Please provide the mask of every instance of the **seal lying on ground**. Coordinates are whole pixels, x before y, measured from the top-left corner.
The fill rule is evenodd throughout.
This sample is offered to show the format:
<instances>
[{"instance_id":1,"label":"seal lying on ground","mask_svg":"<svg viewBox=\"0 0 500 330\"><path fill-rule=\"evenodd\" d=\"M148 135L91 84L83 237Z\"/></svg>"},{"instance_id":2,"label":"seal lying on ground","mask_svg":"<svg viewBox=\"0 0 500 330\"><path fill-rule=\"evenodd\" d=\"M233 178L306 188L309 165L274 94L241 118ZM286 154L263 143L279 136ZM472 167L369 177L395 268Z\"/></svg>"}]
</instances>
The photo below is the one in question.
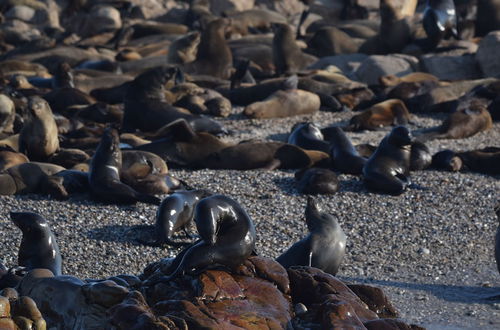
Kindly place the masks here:
<instances>
[{"instance_id":1,"label":"seal lying on ground","mask_svg":"<svg viewBox=\"0 0 500 330\"><path fill-rule=\"evenodd\" d=\"M371 190L379 191L391 194L398 195L402 193L411 183L409 178L410 170L411 138L409 130L403 126L396 127L383 139L374 153L368 160L363 169L363 177L365 185Z\"/></svg>"},{"instance_id":2,"label":"seal lying on ground","mask_svg":"<svg viewBox=\"0 0 500 330\"><path fill-rule=\"evenodd\" d=\"M299 191L304 194L332 194L338 191L339 187L339 182L336 174L329 169L319 168L311 168L307 169L301 170L295 173L296 186Z\"/></svg>"},{"instance_id":3,"label":"seal lying on ground","mask_svg":"<svg viewBox=\"0 0 500 330\"><path fill-rule=\"evenodd\" d=\"M11 221L22 231L23 236L19 250L18 259L18 264L25 267L29 270L37 268L45 268L50 270L56 275L61 275L61 270L62 260L56 240L45 219L41 216L35 213L27 212L10 212Z\"/></svg>"},{"instance_id":4,"label":"seal lying on ground","mask_svg":"<svg viewBox=\"0 0 500 330\"><path fill-rule=\"evenodd\" d=\"M334 216L321 211L312 197L308 197L306 210L305 211L306 223L310 232L308 236L293 245L285 252L276 259L283 267L288 268L295 265L315 267L333 275L336 275L345 253L346 240L346 236Z\"/></svg>"}]
</instances>

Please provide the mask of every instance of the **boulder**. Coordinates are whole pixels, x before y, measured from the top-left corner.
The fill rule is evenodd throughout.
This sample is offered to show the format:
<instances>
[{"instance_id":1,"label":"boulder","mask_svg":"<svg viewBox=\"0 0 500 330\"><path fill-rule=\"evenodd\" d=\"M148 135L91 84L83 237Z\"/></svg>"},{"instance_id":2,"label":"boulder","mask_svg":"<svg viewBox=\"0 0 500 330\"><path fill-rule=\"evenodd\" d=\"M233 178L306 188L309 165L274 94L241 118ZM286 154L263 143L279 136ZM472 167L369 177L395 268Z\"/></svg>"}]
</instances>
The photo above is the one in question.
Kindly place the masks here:
<instances>
[{"instance_id":1,"label":"boulder","mask_svg":"<svg viewBox=\"0 0 500 330\"><path fill-rule=\"evenodd\" d=\"M412 56L400 54L395 54L393 55L372 55L365 59L358 68L355 73L355 78L359 81L363 82L369 85L377 85L381 76L392 74L398 76L403 76L410 73L418 71L418 66L419 64L418 59Z\"/></svg>"},{"instance_id":2,"label":"boulder","mask_svg":"<svg viewBox=\"0 0 500 330\"><path fill-rule=\"evenodd\" d=\"M421 58L421 64L424 71L432 74L442 80L465 80L478 79L481 77L481 73L477 67L474 55L470 54L466 54L461 56L446 56L426 55Z\"/></svg>"},{"instance_id":3,"label":"boulder","mask_svg":"<svg viewBox=\"0 0 500 330\"><path fill-rule=\"evenodd\" d=\"M500 31L493 31L486 35L481 41L477 52L475 58L481 70L485 77L500 77L500 59L498 55L500 51Z\"/></svg>"}]
</instances>

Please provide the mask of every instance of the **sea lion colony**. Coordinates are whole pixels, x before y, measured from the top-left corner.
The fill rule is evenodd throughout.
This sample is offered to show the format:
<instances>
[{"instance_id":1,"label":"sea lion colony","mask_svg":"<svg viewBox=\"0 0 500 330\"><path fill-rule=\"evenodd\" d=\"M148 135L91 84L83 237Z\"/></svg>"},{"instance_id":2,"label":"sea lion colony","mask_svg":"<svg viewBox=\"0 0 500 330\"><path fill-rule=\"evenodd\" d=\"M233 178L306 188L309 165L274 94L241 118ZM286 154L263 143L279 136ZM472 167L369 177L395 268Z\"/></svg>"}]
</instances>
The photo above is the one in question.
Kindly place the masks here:
<instances>
[{"instance_id":1,"label":"sea lion colony","mask_svg":"<svg viewBox=\"0 0 500 330\"><path fill-rule=\"evenodd\" d=\"M407 1L381 0L378 7L363 7L356 1L339 1L332 8L313 1L294 2L295 13L264 1L253 9L220 8L212 2L192 0L188 3L171 1L162 17L145 13L146 7L127 1L94 2L80 1L62 5L47 1L6 1L2 6L0 42L0 194L5 195L36 193L59 199L88 198L103 203L133 204L140 202L158 205L154 239L139 241L153 246L188 245L170 264L157 264L140 279L115 279L112 285L132 287L130 282L142 280L146 290L215 265L231 271L257 253L254 223L240 204L220 191L212 193L186 177L181 180L168 172L168 168L203 169L265 170L296 169L297 190L304 194L335 194L340 188L338 173L358 175L366 187L364 193L403 194L409 189L426 189L412 183L411 177L422 170L471 171L496 176L500 174L500 146L494 144L478 150L441 150L433 155L425 143L434 139L462 139L498 128L500 90L497 72L490 71L480 49L475 58L481 71L455 77L423 60L427 55L459 54L470 58L471 49L486 47L487 40L496 38L500 17L477 18L462 14L473 7L479 13L494 5L494 1L471 2L467 8L449 1ZM335 217L309 197L305 215L310 234L276 258L282 266L313 266L335 275L345 253L346 237ZM12 221L24 232L18 262L0 278L3 288L23 285L24 277L48 278L52 275L24 273L45 267L58 277L61 273L61 258L55 237L42 217L32 213L12 212ZM301 121L289 129L288 141L250 139L238 141L230 137L237 134L224 126L227 117L237 120L278 118L298 115ZM354 146L346 132L375 130L394 126L383 140ZM440 127L423 127L412 132L407 127L417 115L445 113ZM351 113L348 122L316 124L309 119L319 111ZM172 239L177 230L186 230L194 220L200 237L194 242ZM406 63L403 69L380 58L395 53L403 54L398 59ZM31 227L40 229L40 233L29 233ZM98 285L85 290L100 290Z\"/></svg>"}]
</instances>

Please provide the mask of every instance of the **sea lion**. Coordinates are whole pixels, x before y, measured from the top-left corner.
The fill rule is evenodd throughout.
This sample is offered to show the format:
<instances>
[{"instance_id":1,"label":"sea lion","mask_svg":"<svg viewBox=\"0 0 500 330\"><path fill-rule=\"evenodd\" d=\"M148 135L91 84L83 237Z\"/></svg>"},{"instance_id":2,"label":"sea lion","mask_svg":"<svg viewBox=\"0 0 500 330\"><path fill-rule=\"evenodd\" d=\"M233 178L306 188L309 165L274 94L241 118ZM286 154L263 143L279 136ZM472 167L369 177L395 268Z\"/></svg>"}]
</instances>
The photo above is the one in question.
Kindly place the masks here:
<instances>
[{"instance_id":1,"label":"sea lion","mask_svg":"<svg viewBox=\"0 0 500 330\"><path fill-rule=\"evenodd\" d=\"M339 127L328 127L323 130L329 141L331 146L330 153L331 160L334 168L342 173L352 174L356 175L361 174L363 168L366 163L366 158L360 156L343 130Z\"/></svg>"},{"instance_id":2,"label":"sea lion","mask_svg":"<svg viewBox=\"0 0 500 330\"><path fill-rule=\"evenodd\" d=\"M155 230L157 238L156 244L161 245L171 245L175 246L190 243L177 242L172 240L172 235L176 232L182 229L186 235L186 236L191 237L187 231L193 219L195 207L200 200L211 195L210 191L202 190L190 190L188 191L178 191L165 198L161 203L156 214Z\"/></svg>"},{"instance_id":3,"label":"sea lion","mask_svg":"<svg viewBox=\"0 0 500 330\"><path fill-rule=\"evenodd\" d=\"M200 168L248 170L255 169L261 169L272 170L277 168L294 169L309 167L329 159L329 155L323 152L314 150L305 150L294 145L273 141L244 141L239 144L227 147L215 153L213 153L198 162L195 167Z\"/></svg>"},{"instance_id":4,"label":"sea lion","mask_svg":"<svg viewBox=\"0 0 500 330\"><path fill-rule=\"evenodd\" d=\"M0 133L13 133L13 127L16 113L15 108L14 102L6 95L0 93Z\"/></svg>"},{"instance_id":5,"label":"sea lion","mask_svg":"<svg viewBox=\"0 0 500 330\"><path fill-rule=\"evenodd\" d=\"M120 176L122 164L122 155L119 146L119 140L118 133L115 129L107 128L104 133L98 146L92 158L90 168L89 182L92 196L100 201L116 203L134 203L138 201L159 205L160 200L156 197L140 193L120 181Z\"/></svg>"},{"instance_id":6,"label":"sea lion","mask_svg":"<svg viewBox=\"0 0 500 330\"><path fill-rule=\"evenodd\" d=\"M167 58L167 62L171 64L182 64L191 62L196 59L197 48L200 42L200 32L194 31L189 33L174 40L169 46Z\"/></svg>"},{"instance_id":7,"label":"sea lion","mask_svg":"<svg viewBox=\"0 0 500 330\"><path fill-rule=\"evenodd\" d=\"M410 119L410 114L404 103L398 99L390 99L376 104L368 109L357 115L354 115L351 119L348 126L344 127L347 130L357 131L362 130L375 130L385 126L394 125L407 125Z\"/></svg>"},{"instance_id":8,"label":"sea lion","mask_svg":"<svg viewBox=\"0 0 500 330\"><path fill-rule=\"evenodd\" d=\"M302 51L295 41L295 35L292 29L288 24L278 23L273 23L274 38L273 39L273 59L275 66L276 73L278 76L296 73L316 61L316 57L303 53Z\"/></svg>"},{"instance_id":9,"label":"sea lion","mask_svg":"<svg viewBox=\"0 0 500 330\"><path fill-rule=\"evenodd\" d=\"M398 195L404 192L411 182L409 177L410 171L411 135L408 129L403 126L397 126L383 139L374 153L368 160L363 169L363 179L366 186L371 190L379 191L391 194Z\"/></svg>"},{"instance_id":10,"label":"sea lion","mask_svg":"<svg viewBox=\"0 0 500 330\"><path fill-rule=\"evenodd\" d=\"M315 267L333 275L337 274L339 268L345 253L346 240L346 236L336 219L333 215L321 211L316 202L312 197L308 197L305 213L306 223L310 233L304 238L293 245L276 259L283 267L288 268L292 266L306 266Z\"/></svg>"},{"instance_id":11,"label":"sea lion","mask_svg":"<svg viewBox=\"0 0 500 330\"><path fill-rule=\"evenodd\" d=\"M201 239L185 249L175 258L170 267L172 271L169 275L146 281L147 286L163 281L169 281L186 273L198 272L210 266L223 266L232 269L244 262L254 250L256 238L255 228L252 220L246 212L235 200L223 195L215 195L205 198L198 202L195 209L194 220Z\"/></svg>"},{"instance_id":12,"label":"sea lion","mask_svg":"<svg viewBox=\"0 0 500 330\"><path fill-rule=\"evenodd\" d=\"M423 72L413 72L400 77L393 75L388 75L379 77L379 82L381 86L388 87L393 87L401 83L420 83L426 81L433 81L438 82L439 80L437 77L429 73Z\"/></svg>"},{"instance_id":13,"label":"sea lion","mask_svg":"<svg viewBox=\"0 0 500 330\"><path fill-rule=\"evenodd\" d=\"M137 77L128 85L127 92L124 99L124 113L122 130L125 132L131 132L137 128L143 131L148 132L156 130L180 118L185 119L192 126L195 131L204 131L215 134L219 134L225 132L220 124L208 118L184 113L167 103L164 94L165 89L164 85L178 73L178 69L174 67L158 67L149 70L141 74Z\"/></svg>"},{"instance_id":14,"label":"sea lion","mask_svg":"<svg viewBox=\"0 0 500 330\"><path fill-rule=\"evenodd\" d=\"M493 127L492 119L490 114L486 107L481 102L472 102L464 108L458 110L448 116L439 128L435 131L423 134L417 137L417 140L424 141L431 139L458 139L470 137L480 132L488 130Z\"/></svg>"},{"instance_id":15,"label":"sea lion","mask_svg":"<svg viewBox=\"0 0 500 330\"><path fill-rule=\"evenodd\" d=\"M25 163L19 164L9 168L4 172L0 174L0 195L8 195L30 193L45 193L47 190L44 179L58 172L65 170L65 168L53 164L33 162L29 162Z\"/></svg>"},{"instance_id":16,"label":"sea lion","mask_svg":"<svg viewBox=\"0 0 500 330\"><path fill-rule=\"evenodd\" d=\"M28 106L29 116L28 120L24 125L19 136L19 151L26 154L29 159L33 161L43 161L45 160L59 149L59 143L57 125L55 121L49 104L42 98L36 96L29 98Z\"/></svg>"},{"instance_id":17,"label":"sea lion","mask_svg":"<svg viewBox=\"0 0 500 330\"><path fill-rule=\"evenodd\" d=\"M134 150L146 151L156 154L170 165L185 166L191 166L201 161L210 155L232 145L224 142L212 134L204 132L195 132L185 119L178 119L162 128L157 134L161 137L152 142L135 147Z\"/></svg>"},{"instance_id":18,"label":"sea lion","mask_svg":"<svg viewBox=\"0 0 500 330\"><path fill-rule=\"evenodd\" d=\"M210 22L206 28L202 32L195 61L189 63L184 66L186 72L204 75L214 76L214 77L226 79L230 77L231 73L233 59L231 51L225 39L225 32L230 26L230 19L221 18Z\"/></svg>"},{"instance_id":19,"label":"sea lion","mask_svg":"<svg viewBox=\"0 0 500 330\"><path fill-rule=\"evenodd\" d=\"M436 48L439 43L443 38L447 38L451 36L458 38L457 25L457 20L454 0L427 0L426 7L424 10L422 23L427 36L425 51L428 51Z\"/></svg>"},{"instance_id":20,"label":"sea lion","mask_svg":"<svg viewBox=\"0 0 500 330\"><path fill-rule=\"evenodd\" d=\"M56 164L62 166L66 168L70 168L78 164L86 162L90 160L90 156L85 152L79 149L65 149L61 148L58 152L55 153L48 159L50 163Z\"/></svg>"},{"instance_id":21,"label":"sea lion","mask_svg":"<svg viewBox=\"0 0 500 330\"><path fill-rule=\"evenodd\" d=\"M311 39L309 39L307 43L308 47L307 51L318 57L332 56L344 54L349 54L356 53L359 47L359 46L347 33L336 27L323 27L315 32Z\"/></svg>"},{"instance_id":22,"label":"sea lion","mask_svg":"<svg viewBox=\"0 0 500 330\"><path fill-rule=\"evenodd\" d=\"M292 131L288 137L287 143L291 144L296 145L304 149L323 151L324 152L329 153L330 149L330 144L325 140L321 131L314 123L308 122L296 123L292 128Z\"/></svg>"},{"instance_id":23,"label":"sea lion","mask_svg":"<svg viewBox=\"0 0 500 330\"><path fill-rule=\"evenodd\" d=\"M0 146L0 172L2 172L9 168L19 164L29 162L29 160L24 154L16 152L11 148L9 147L4 147Z\"/></svg>"},{"instance_id":24,"label":"sea lion","mask_svg":"<svg viewBox=\"0 0 500 330\"><path fill-rule=\"evenodd\" d=\"M309 169L304 169L297 172L295 174L296 185L299 192L305 194L332 194L338 191L339 187L339 182L337 177L335 173L330 170L322 168L311 168Z\"/></svg>"},{"instance_id":25,"label":"sea lion","mask_svg":"<svg viewBox=\"0 0 500 330\"><path fill-rule=\"evenodd\" d=\"M430 166L432 162L432 156L429 149L424 143L418 141L414 141L411 145L410 166L411 171L423 170Z\"/></svg>"},{"instance_id":26,"label":"sea lion","mask_svg":"<svg viewBox=\"0 0 500 330\"><path fill-rule=\"evenodd\" d=\"M62 260L56 239L47 222L43 217L38 214L29 212L11 212L10 215L12 221L23 233L18 256L18 264L25 267L29 270L37 268L45 268L50 270L56 275L61 275Z\"/></svg>"},{"instance_id":27,"label":"sea lion","mask_svg":"<svg viewBox=\"0 0 500 330\"><path fill-rule=\"evenodd\" d=\"M496 175L500 174L500 148L494 147L488 147L483 149L464 152L460 152L456 154L461 160L464 168L470 171L487 174Z\"/></svg>"},{"instance_id":28,"label":"sea lion","mask_svg":"<svg viewBox=\"0 0 500 330\"><path fill-rule=\"evenodd\" d=\"M267 98L259 102L252 103L246 107L243 112L247 117L260 119L267 118L276 118L292 116L306 114L310 114L316 112L320 109L321 102L319 96L313 93L301 89L297 89L298 80L295 76L288 79L286 85L283 90L278 90Z\"/></svg>"},{"instance_id":29,"label":"sea lion","mask_svg":"<svg viewBox=\"0 0 500 330\"><path fill-rule=\"evenodd\" d=\"M433 155L431 164L433 168L456 172L462 169L463 163L456 153L450 150L443 150Z\"/></svg>"}]
</instances>

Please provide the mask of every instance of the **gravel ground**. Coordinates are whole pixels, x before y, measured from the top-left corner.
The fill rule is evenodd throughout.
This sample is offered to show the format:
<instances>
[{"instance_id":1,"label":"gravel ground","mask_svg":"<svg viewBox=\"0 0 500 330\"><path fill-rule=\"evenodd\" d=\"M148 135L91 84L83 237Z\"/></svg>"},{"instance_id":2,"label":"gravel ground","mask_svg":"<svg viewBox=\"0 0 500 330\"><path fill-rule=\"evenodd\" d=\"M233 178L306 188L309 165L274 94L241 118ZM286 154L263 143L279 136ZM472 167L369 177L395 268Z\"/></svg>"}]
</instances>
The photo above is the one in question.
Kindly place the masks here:
<instances>
[{"instance_id":1,"label":"gravel ground","mask_svg":"<svg viewBox=\"0 0 500 330\"><path fill-rule=\"evenodd\" d=\"M344 281L378 285L384 289L405 320L434 329L500 329L500 301L486 300L489 295L500 294L500 276L496 268L493 251L494 235L498 224L492 207L499 198L500 178L472 173L452 173L429 170L412 173L412 179L418 186L398 196L368 193L358 177L340 174L341 188L337 194L319 197L322 208L337 216L348 238L347 253L338 275ZM139 274L147 264L166 256L173 256L180 250L155 248L137 244L135 238L148 236L152 231L147 225L154 223L156 207L140 203L133 207L97 204L86 200L86 196L77 196L66 202L61 202L37 195L0 197L1 204L0 215L3 235L0 241L4 263L9 266L15 265L21 234L8 219L8 212L12 210L35 211L46 217L57 237L63 258L63 272L85 278L101 278L122 273ZM294 187L293 171L259 171L171 170L175 175L198 188L206 188L232 197L244 206L256 224L258 239L258 252L265 256L275 257L306 234L303 214L307 198L297 193ZM313 116L271 120L246 120L235 114L223 122L234 132L228 139L236 141L252 138L283 140L294 123L310 119L322 126L347 120L352 113L321 113ZM500 124L496 123L492 130L467 139L433 141L427 144L433 152L446 148L468 150L490 146L500 147ZM378 143L390 129L373 132L348 133L354 143ZM445 115L418 115L410 129L415 130L438 125Z\"/></svg>"}]
</instances>

